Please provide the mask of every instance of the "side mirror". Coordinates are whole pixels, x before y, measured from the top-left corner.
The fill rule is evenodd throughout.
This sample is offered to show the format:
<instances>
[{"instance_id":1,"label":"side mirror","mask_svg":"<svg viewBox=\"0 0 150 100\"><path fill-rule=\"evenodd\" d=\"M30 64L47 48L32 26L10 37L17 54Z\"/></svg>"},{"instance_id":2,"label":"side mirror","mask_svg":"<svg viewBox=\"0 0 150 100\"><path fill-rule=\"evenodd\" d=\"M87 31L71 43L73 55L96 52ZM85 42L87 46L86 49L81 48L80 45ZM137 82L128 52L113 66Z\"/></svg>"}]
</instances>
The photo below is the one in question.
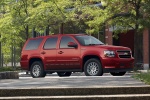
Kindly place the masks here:
<instances>
[{"instance_id":1,"label":"side mirror","mask_svg":"<svg viewBox=\"0 0 150 100\"><path fill-rule=\"evenodd\" d=\"M77 44L73 42L69 42L68 45L68 47L72 47L77 48L79 46Z\"/></svg>"}]
</instances>

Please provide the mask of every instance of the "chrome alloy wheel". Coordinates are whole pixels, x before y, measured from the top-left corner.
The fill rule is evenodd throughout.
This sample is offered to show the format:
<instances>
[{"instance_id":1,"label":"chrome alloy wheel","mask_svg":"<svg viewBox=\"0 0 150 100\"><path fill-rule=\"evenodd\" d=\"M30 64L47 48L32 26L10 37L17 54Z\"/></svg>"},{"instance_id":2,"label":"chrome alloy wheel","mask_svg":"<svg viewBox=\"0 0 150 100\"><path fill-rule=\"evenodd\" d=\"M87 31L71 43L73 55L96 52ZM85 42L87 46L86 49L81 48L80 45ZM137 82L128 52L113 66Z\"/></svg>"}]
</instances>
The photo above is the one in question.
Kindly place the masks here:
<instances>
[{"instance_id":1,"label":"chrome alloy wheel","mask_svg":"<svg viewBox=\"0 0 150 100\"><path fill-rule=\"evenodd\" d=\"M87 71L89 75L93 76L97 75L99 71L99 67L97 63L95 62L90 62L87 67Z\"/></svg>"},{"instance_id":2,"label":"chrome alloy wheel","mask_svg":"<svg viewBox=\"0 0 150 100\"><path fill-rule=\"evenodd\" d=\"M41 73L41 67L38 65L34 65L32 71L32 72L35 77L39 77Z\"/></svg>"}]
</instances>

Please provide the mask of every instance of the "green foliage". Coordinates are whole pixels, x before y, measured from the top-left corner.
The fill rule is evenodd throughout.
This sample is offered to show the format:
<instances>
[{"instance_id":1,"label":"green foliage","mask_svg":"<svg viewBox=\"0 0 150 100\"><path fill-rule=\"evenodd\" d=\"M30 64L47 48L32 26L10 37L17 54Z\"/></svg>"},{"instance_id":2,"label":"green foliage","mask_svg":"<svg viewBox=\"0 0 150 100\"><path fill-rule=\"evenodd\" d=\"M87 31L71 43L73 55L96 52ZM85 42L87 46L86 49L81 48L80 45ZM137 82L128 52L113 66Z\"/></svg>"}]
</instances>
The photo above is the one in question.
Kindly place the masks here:
<instances>
[{"instance_id":1,"label":"green foliage","mask_svg":"<svg viewBox=\"0 0 150 100\"><path fill-rule=\"evenodd\" d=\"M0 67L0 72L11 71L16 71L11 67Z\"/></svg>"},{"instance_id":2,"label":"green foliage","mask_svg":"<svg viewBox=\"0 0 150 100\"><path fill-rule=\"evenodd\" d=\"M114 27L114 37L117 37L118 33L123 32L125 32L130 29L134 29L138 31L143 29L145 27L149 27L150 21L150 10L149 3L150 5L150 0L122 0L124 1L116 0L1 0L0 3L0 28L1 32L0 33L1 37L0 40L2 43L2 51L4 54L5 59L8 59L5 61L6 63L9 58L11 53L11 46L16 47L17 59L20 59L17 57L19 57L22 46L27 39L33 35L31 34L33 29L37 32L43 34L48 26L49 30L50 29L49 33L58 33L61 23L64 23L64 32L67 33L81 33L96 34L103 30L104 26ZM95 5L100 3L100 2L104 5L100 6Z\"/></svg>"},{"instance_id":3,"label":"green foliage","mask_svg":"<svg viewBox=\"0 0 150 100\"><path fill-rule=\"evenodd\" d=\"M150 72L146 72L148 73L139 73L134 75L133 77L141 81L146 83L146 84L150 85Z\"/></svg>"}]
</instances>

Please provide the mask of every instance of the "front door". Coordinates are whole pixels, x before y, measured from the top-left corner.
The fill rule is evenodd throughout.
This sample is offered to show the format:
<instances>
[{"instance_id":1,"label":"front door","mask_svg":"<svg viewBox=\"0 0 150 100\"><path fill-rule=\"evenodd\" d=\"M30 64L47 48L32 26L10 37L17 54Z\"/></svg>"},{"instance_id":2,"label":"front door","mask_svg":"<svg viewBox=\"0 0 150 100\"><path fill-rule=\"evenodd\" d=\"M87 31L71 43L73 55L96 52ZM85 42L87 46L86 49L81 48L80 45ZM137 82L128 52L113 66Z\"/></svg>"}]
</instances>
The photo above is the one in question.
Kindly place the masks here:
<instances>
[{"instance_id":1,"label":"front door","mask_svg":"<svg viewBox=\"0 0 150 100\"><path fill-rule=\"evenodd\" d=\"M56 67L62 70L73 70L73 69L75 70L80 69L80 63L81 65L80 58L80 51L79 47L75 48L76 47L69 47L68 44L69 42L73 42L76 43L74 39L72 37L68 36L62 36L61 39L60 43L59 48L57 51L57 61L59 65L59 67Z\"/></svg>"}]
</instances>

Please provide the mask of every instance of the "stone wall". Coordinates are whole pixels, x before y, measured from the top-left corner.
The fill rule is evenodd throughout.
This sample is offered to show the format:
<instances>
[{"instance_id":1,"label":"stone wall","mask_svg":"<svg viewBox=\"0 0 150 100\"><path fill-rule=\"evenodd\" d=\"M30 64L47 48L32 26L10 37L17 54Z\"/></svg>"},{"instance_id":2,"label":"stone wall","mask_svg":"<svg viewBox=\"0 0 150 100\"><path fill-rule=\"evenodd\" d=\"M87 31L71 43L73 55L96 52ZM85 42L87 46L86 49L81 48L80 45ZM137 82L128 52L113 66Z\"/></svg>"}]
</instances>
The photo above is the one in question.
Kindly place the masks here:
<instances>
[{"instance_id":1,"label":"stone wall","mask_svg":"<svg viewBox=\"0 0 150 100\"><path fill-rule=\"evenodd\" d=\"M4 72L0 72L0 79L19 79L19 73L16 71L8 71Z\"/></svg>"}]
</instances>

